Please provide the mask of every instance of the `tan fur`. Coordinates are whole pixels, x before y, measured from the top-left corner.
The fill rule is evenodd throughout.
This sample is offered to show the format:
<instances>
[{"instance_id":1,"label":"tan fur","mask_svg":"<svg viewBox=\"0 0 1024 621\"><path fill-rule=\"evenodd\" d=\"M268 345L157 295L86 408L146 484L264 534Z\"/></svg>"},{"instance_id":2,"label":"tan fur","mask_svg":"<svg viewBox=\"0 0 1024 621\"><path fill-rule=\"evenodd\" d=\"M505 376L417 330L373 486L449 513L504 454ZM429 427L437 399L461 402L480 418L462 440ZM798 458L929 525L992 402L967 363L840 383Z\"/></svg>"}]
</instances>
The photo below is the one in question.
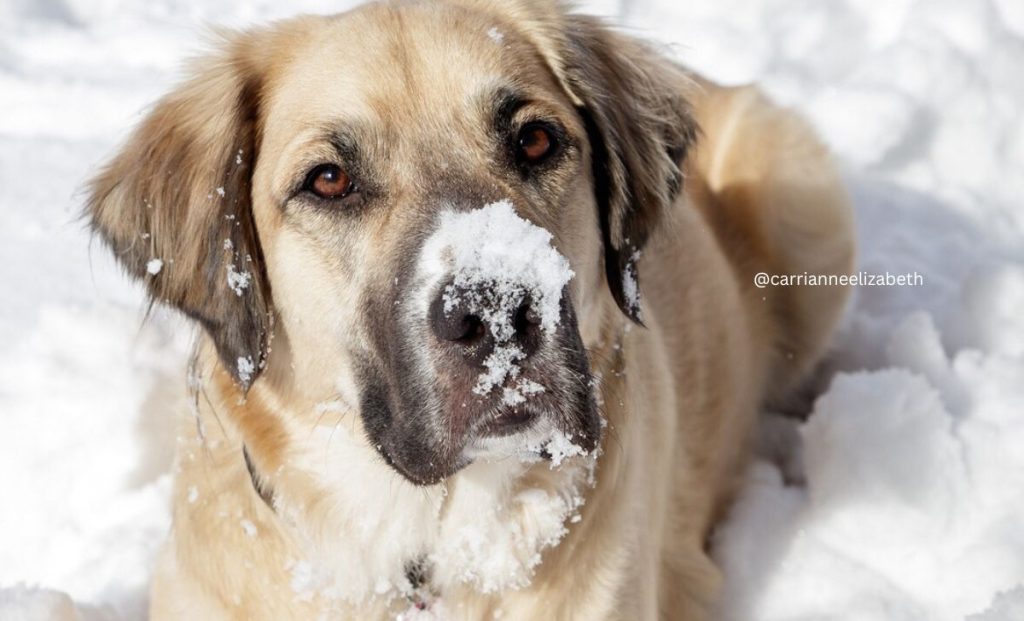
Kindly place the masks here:
<instances>
[{"instance_id":1,"label":"tan fur","mask_svg":"<svg viewBox=\"0 0 1024 621\"><path fill-rule=\"evenodd\" d=\"M485 202L511 196L522 216L550 230L574 270L573 299L607 423L593 480L579 518L556 547L546 549L528 585L485 593L438 570L438 604L451 619L706 619L712 617L721 578L707 553L707 538L735 491L760 406L784 400L821 354L847 295L839 288L757 289L755 272L845 274L853 260L851 216L838 175L824 148L801 119L769 102L754 88L723 88L677 67L633 40L543 0L382 3L330 18L304 18L228 38L221 51L197 65L196 77L163 100L92 186L91 221L132 275L144 280L155 299L176 306L205 327L196 358L197 411L181 421L174 498L174 528L154 577L151 612L153 619L385 619L401 613L409 603L384 595L357 601L338 596L355 583L394 580L392 563L405 549L443 548L450 528L488 519L476 500L481 481L493 481L495 499L534 489L560 494L578 483L586 468L473 464L437 485L415 487L388 467L369 444L359 414L359 375L345 347L370 352L379 315L402 312L402 298L382 309L367 295L399 287L400 265L432 216L427 206L445 200ZM579 150L546 183L545 196L558 196L557 211L494 171L474 95L500 76L509 76L579 141ZM328 153L318 131L353 121L395 208L340 217L287 208L290 180ZM631 324L619 281L639 249L644 326ZM315 555L359 559L346 580L318 584L306 561ZM242 457L243 446L275 499L273 509L259 497ZM229 266L247 269L253 280L238 294L224 283ZM175 260L156 276L144 273L151 256ZM528 504L499 518L530 525ZM249 376L236 363L248 355L257 369ZM603 148L606 166L590 167ZM493 27L503 35L498 43L485 34Z\"/></svg>"},{"instance_id":2,"label":"tan fur","mask_svg":"<svg viewBox=\"0 0 1024 621\"><path fill-rule=\"evenodd\" d=\"M695 202L716 231L732 262L741 268L742 284L752 285L752 274L763 272L771 274L845 274L853 269L853 223L844 188L828 152L803 119L770 103L755 87L724 89L702 80L692 100L709 148L698 149L691 161L705 200ZM838 285L817 287L767 288L748 291L754 302L763 297L771 318L777 323L768 399L781 400L818 357L837 316L845 304L847 291Z\"/></svg>"}]
</instances>

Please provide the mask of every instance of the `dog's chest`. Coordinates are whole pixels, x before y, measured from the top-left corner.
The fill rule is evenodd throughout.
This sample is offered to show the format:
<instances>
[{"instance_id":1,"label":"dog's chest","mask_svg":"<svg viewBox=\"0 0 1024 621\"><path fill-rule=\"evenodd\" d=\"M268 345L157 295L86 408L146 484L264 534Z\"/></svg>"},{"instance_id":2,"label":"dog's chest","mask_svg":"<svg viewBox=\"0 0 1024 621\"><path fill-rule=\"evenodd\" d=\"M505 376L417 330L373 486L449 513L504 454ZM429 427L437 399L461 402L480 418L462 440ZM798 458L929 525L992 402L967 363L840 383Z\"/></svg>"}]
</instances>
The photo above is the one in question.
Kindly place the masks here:
<instances>
[{"instance_id":1,"label":"dog's chest","mask_svg":"<svg viewBox=\"0 0 1024 621\"><path fill-rule=\"evenodd\" d=\"M452 589L469 587L483 595L528 586L544 551L557 545L577 518L594 460L582 457L553 469L547 464L525 464L513 459L472 464L442 486L414 487L389 469L364 445L338 429L326 444L312 436L308 451L300 452L287 467L308 483L297 492L283 485L274 506L297 544L288 562L293 588L298 596L354 604L377 600L404 600L419 609L432 608Z\"/></svg>"}]
</instances>

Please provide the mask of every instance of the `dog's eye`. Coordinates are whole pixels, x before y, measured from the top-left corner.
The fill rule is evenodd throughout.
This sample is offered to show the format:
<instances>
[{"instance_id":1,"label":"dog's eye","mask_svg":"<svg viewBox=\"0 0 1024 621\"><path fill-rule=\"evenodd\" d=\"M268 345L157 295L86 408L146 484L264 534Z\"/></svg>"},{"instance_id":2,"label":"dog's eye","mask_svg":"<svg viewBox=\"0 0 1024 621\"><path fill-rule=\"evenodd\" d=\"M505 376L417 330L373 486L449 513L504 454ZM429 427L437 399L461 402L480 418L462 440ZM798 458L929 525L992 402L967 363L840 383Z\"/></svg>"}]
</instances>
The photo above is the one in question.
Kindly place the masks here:
<instances>
[{"instance_id":1,"label":"dog's eye","mask_svg":"<svg viewBox=\"0 0 1024 621\"><path fill-rule=\"evenodd\" d=\"M541 123L529 123L520 130L517 141L517 157L524 163L530 165L538 165L548 158L555 150L557 146L556 138L550 129Z\"/></svg>"},{"instance_id":2,"label":"dog's eye","mask_svg":"<svg viewBox=\"0 0 1024 621\"><path fill-rule=\"evenodd\" d=\"M305 188L320 198L329 199L337 199L346 197L354 191L355 187L352 178L338 166L333 164L321 164L313 169L307 177Z\"/></svg>"}]
</instances>

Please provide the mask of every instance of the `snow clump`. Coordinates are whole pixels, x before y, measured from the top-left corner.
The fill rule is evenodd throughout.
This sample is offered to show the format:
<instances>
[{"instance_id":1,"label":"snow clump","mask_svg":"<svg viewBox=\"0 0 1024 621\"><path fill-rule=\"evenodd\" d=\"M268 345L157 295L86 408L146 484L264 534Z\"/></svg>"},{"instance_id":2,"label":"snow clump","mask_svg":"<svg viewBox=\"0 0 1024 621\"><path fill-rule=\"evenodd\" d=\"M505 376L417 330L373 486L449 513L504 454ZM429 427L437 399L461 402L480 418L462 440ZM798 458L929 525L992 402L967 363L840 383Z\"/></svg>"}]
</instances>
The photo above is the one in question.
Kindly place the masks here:
<instances>
[{"instance_id":1,"label":"snow clump","mask_svg":"<svg viewBox=\"0 0 1024 621\"><path fill-rule=\"evenodd\" d=\"M452 274L453 280L443 290L444 312L450 313L459 308L478 316L488 328L495 342L494 349L484 362L485 371L479 377L473 392L483 395L519 375L518 362L527 356L513 340L516 334L515 315L525 300L529 300L530 308L543 332L553 332L559 323L562 292L574 275L567 259L551 245L552 233L516 215L510 200L501 200L475 210L461 212L450 210L441 214L439 227L424 245L424 256L428 262L439 262L441 267L436 273ZM537 392L537 386L532 384L506 389L502 397L509 406L521 403L527 395Z\"/></svg>"},{"instance_id":2,"label":"snow clump","mask_svg":"<svg viewBox=\"0 0 1024 621\"><path fill-rule=\"evenodd\" d=\"M239 271L234 264L229 264L227 268L227 281L228 285L237 296L241 297L244 291L251 283L252 276L250 273Z\"/></svg>"},{"instance_id":3,"label":"snow clump","mask_svg":"<svg viewBox=\"0 0 1024 621\"><path fill-rule=\"evenodd\" d=\"M239 379L244 383L248 384L253 377L256 371L256 367L251 356L249 357L238 357L236 363Z\"/></svg>"}]
</instances>

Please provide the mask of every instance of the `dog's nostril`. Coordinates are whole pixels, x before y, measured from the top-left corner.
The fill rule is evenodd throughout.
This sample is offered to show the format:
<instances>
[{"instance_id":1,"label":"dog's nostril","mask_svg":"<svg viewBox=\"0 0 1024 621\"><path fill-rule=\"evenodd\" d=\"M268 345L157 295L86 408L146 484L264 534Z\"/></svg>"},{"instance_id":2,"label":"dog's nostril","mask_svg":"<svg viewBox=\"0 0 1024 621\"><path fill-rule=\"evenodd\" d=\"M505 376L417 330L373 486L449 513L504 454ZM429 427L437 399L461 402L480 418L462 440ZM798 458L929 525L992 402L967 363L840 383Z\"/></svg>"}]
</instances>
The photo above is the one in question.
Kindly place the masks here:
<instances>
[{"instance_id":1,"label":"dog's nostril","mask_svg":"<svg viewBox=\"0 0 1024 621\"><path fill-rule=\"evenodd\" d=\"M522 334L531 329L541 324L541 317L534 309L528 297L521 304L516 312L514 320L514 327L517 334Z\"/></svg>"},{"instance_id":2,"label":"dog's nostril","mask_svg":"<svg viewBox=\"0 0 1024 621\"><path fill-rule=\"evenodd\" d=\"M516 310L513 319L513 326L516 337L523 352L527 355L531 355L539 348L541 339L540 334L541 318L534 308L530 299L526 297Z\"/></svg>"},{"instance_id":3,"label":"dog's nostril","mask_svg":"<svg viewBox=\"0 0 1024 621\"><path fill-rule=\"evenodd\" d=\"M513 320L513 327L516 335L525 335L533 326L537 326L540 322L539 317L526 301L516 311Z\"/></svg>"},{"instance_id":4,"label":"dog's nostril","mask_svg":"<svg viewBox=\"0 0 1024 621\"><path fill-rule=\"evenodd\" d=\"M441 340L461 345L467 347L474 346L485 339L488 334L487 326L479 314L467 312L456 305L452 307L447 305L443 296L439 296L432 304L429 319L433 333Z\"/></svg>"},{"instance_id":5,"label":"dog's nostril","mask_svg":"<svg viewBox=\"0 0 1024 621\"><path fill-rule=\"evenodd\" d=\"M471 343L482 339L486 334L486 328L481 318L476 315L471 314L465 316L462 321L463 327L462 335L453 340L465 343Z\"/></svg>"}]
</instances>

